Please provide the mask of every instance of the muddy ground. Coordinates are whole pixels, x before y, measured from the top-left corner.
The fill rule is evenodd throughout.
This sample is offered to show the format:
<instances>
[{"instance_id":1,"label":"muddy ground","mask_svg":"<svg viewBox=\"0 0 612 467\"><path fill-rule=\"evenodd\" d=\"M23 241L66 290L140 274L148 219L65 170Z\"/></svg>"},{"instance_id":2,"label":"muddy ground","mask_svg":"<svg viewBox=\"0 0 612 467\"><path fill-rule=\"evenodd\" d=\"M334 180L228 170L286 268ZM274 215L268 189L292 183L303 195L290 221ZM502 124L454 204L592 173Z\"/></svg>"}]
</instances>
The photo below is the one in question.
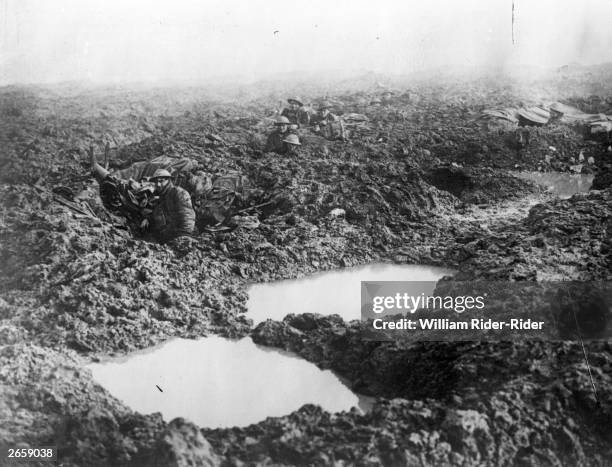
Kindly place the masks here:
<instances>
[{"instance_id":1,"label":"muddy ground","mask_svg":"<svg viewBox=\"0 0 612 467\"><path fill-rule=\"evenodd\" d=\"M294 316L253 327L245 308L247 283L298 277L320 271L380 261L448 266L459 270L455 280L487 279L517 281L571 280L610 281L611 155L604 142L585 139L585 129L559 122L531 130L529 146L518 146L513 128L491 128L479 118L482 109L559 100L589 112L612 112L609 102L612 71L604 67L527 83L498 79L391 82L397 92L389 105L369 105L380 76L366 76L352 82L334 83L333 92L311 84L280 87L272 83L233 90L151 88L7 87L0 89L1 134L0 297L0 439L12 446L57 445L62 465L294 465L608 465L612 460L612 354L609 340L586 343L597 395L593 391L579 342L422 343L375 342L361 338L362 324L318 315ZM100 358L146 348L176 336L195 338L213 334L235 337L251 335L257 343L287 349L344 377L355 391L377 397L373 412L330 414L313 405L245 428L207 429L181 419L165 422L160 415L136 414L95 383L85 365ZM245 212L258 220L225 232L202 232L192 239L161 245L137 237L125 220L104 211L88 171L86 149L94 144L100 154L106 142L111 145L111 168L162 155L194 158L215 176L235 169L248 177L254 189L250 205L267 204ZM278 100L295 91L314 102L328 93L338 112L365 114L369 122L352 125L349 142L330 142L305 132L299 156L286 158L262 150ZM511 176L513 169L567 171L580 151L594 158L595 190L561 201L530 182ZM78 196L77 205L67 205L58 186Z\"/></svg>"}]
</instances>

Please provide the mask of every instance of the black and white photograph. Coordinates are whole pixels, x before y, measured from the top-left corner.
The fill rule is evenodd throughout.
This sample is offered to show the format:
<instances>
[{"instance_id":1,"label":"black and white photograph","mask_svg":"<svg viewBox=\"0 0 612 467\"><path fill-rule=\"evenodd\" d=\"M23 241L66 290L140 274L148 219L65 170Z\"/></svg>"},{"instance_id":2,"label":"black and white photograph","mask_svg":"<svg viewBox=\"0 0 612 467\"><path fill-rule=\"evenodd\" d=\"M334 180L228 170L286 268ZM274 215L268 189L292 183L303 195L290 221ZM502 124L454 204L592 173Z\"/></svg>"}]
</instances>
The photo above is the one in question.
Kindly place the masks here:
<instances>
[{"instance_id":1,"label":"black and white photograph","mask_svg":"<svg viewBox=\"0 0 612 467\"><path fill-rule=\"evenodd\" d=\"M0 0L0 465L56 467L405 466L605 467L612 465L612 1L608 0L311 0Z\"/></svg>"}]
</instances>

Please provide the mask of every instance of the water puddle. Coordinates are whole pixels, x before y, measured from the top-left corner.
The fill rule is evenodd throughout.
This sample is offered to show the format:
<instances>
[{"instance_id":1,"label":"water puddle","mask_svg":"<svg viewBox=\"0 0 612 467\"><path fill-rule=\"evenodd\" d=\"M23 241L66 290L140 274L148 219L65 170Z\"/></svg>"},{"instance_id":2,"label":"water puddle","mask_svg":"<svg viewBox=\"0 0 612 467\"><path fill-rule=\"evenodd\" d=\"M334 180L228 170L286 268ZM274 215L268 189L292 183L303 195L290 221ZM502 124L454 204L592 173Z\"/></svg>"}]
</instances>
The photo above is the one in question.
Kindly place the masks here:
<instances>
[{"instance_id":1,"label":"water puddle","mask_svg":"<svg viewBox=\"0 0 612 467\"><path fill-rule=\"evenodd\" d=\"M372 264L366 266L326 272L299 279L252 285L249 289L248 312L247 316L253 320L255 325L267 319L281 321L288 313L318 313L327 315L338 314L346 321L360 319L361 301L360 291L361 281L434 281L429 284L415 284L415 295L422 293L429 294L434 291L435 281L446 275L452 275L455 271L450 269L416 265Z\"/></svg>"},{"instance_id":2,"label":"water puddle","mask_svg":"<svg viewBox=\"0 0 612 467\"><path fill-rule=\"evenodd\" d=\"M177 417L183 417L201 426L214 428L221 427L244 426L261 421L267 417L287 415L308 403L316 404L331 412L345 411L354 406L366 411L371 404L371 398L356 395L331 371L318 369L315 365L289 353L255 345L251 339L231 340L214 336L198 340L174 339L161 346L120 358L89 365L95 380L132 409L144 414L160 412L167 422Z\"/></svg>"},{"instance_id":3,"label":"water puddle","mask_svg":"<svg viewBox=\"0 0 612 467\"><path fill-rule=\"evenodd\" d=\"M592 184L594 175L561 173L551 172L547 173L539 172L518 172L513 175L521 178L533 181L540 185L547 187L548 191L558 195L561 198L568 198L578 193L588 192Z\"/></svg>"}]
</instances>

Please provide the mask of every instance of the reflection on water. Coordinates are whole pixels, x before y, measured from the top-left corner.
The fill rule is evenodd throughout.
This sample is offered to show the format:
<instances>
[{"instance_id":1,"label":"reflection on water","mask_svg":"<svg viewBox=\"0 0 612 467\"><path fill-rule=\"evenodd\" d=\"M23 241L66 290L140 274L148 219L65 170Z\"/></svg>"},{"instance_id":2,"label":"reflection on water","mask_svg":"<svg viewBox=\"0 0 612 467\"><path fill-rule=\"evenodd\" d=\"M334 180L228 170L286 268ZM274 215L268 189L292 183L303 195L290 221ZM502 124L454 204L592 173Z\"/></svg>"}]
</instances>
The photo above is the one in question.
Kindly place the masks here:
<instances>
[{"instance_id":1,"label":"reflection on water","mask_svg":"<svg viewBox=\"0 0 612 467\"><path fill-rule=\"evenodd\" d=\"M361 318L361 281L435 281L426 284L426 288L415 290L415 295L422 293L429 294L434 290L435 282L445 275L451 275L455 272L450 269L415 265L373 264L365 266L328 272L310 276L302 279L281 281L270 283L252 285L249 289L248 312L247 317L253 319L255 325L267 319L280 321L289 313L299 314L303 313L338 314L346 321Z\"/></svg>"},{"instance_id":2,"label":"reflection on water","mask_svg":"<svg viewBox=\"0 0 612 467\"><path fill-rule=\"evenodd\" d=\"M515 174L517 177L533 181L541 185L545 186L548 190L562 198L568 198L578 193L588 192L592 184L593 179L593 175L561 173L551 172L546 173L540 172L519 172Z\"/></svg>"},{"instance_id":3,"label":"reflection on water","mask_svg":"<svg viewBox=\"0 0 612 467\"><path fill-rule=\"evenodd\" d=\"M210 337L198 340L175 339L159 347L102 363L88 365L95 380L131 408L143 414L161 412L166 422L178 417L183 417L201 426L214 427L244 426L261 421L270 416L286 415L308 403L316 404L331 412L347 410L354 406L368 408L368 398L361 398L352 392L329 370L322 371L313 364L287 353L255 345L250 338L232 340L216 337Z\"/></svg>"}]
</instances>

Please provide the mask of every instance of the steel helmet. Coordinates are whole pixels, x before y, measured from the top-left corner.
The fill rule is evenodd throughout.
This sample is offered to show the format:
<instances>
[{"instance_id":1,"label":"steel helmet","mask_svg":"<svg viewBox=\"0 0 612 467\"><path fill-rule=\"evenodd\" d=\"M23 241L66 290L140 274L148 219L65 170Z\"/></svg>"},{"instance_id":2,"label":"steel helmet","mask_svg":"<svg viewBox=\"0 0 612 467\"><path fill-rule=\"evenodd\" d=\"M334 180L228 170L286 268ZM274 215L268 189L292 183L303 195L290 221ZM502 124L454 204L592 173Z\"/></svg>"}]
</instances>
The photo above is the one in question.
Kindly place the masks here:
<instances>
[{"instance_id":1,"label":"steel helmet","mask_svg":"<svg viewBox=\"0 0 612 467\"><path fill-rule=\"evenodd\" d=\"M296 103L300 106L303 106L303 104L302 100L298 97L293 97L291 98L290 98L286 101L289 103L295 102Z\"/></svg>"},{"instance_id":2,"label":"steel helmet","mask_svg":"<svg viewBox=\"0 0 612 467\"><path fill-rule=\"evenodd\" d=\"M323 101L319 106L319 110L323 110L332 108L333 107L331 103L332 102L327 101Z\"/></svg>"},{"instance_id":3,"label":"steel helmet","mask_svg":"<svg viewBox=\"0 0 612 467\"><path fill-rule=\"evenodd\" d=\"M290 134L283 139L283 142L294 145L301 145L298 136L292 133L293 134Z\"/></svg>"},{"instance_id":4,"label":"steel helmet","mask_svg":"<svg viewBox=\"0 0 612 467\"><path fill-rule=\"evenodd\" d=\"M281 116L279 117L278 117L274 124L277 125L288 125L290 124L290 120L286 117L285 116Z\"/></svg>"},{"instance_id":5,"label":"steel helmet","mask_svg":"<svg viewBox=\"0 0 612 467\"><path fill-rule=\"evenodd\" d=\"M168 170L164 169L157 169L151 178L153 180L160 178L171 178L171 174Z\"/></svg>"}]
</instances>

